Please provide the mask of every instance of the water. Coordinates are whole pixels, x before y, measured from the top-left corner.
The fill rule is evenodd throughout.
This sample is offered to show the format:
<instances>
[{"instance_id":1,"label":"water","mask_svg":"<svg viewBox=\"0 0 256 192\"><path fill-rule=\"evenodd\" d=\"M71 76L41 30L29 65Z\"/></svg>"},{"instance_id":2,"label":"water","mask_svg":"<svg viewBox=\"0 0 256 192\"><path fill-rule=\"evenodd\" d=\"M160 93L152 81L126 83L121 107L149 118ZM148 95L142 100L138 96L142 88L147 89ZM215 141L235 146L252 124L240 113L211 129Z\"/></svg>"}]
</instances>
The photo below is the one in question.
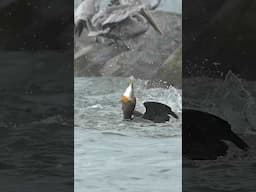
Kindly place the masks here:
<instances>
[{"instance_id":1,"label":"water","mask_svg":"<svg viewBox=\"0 0 256 192\"><path fill-rule=\"evenodd\" d=\"M0 145L1 149L0 158L0 191L35 191L40 192L49 190L54 191L71 191L73 188L73 124L73 76L70 71L72 71L72 52L44 51L25 52L21 51L13 52L0 51L0 61L2 61L0 67L0 100Z\"/></svg>"},{"instance_id":2,"label":"water","mask_svg":"<svg viewBox=\"0 0 256 192\"><path fill-rule=\"evenodd\" d=\"M256 171L255 167L256 151L255 135L256 127L256 105L255 101L256 95L256 86L255 82L242 81L237 76L230 72L226 76L225 80L206 78L198 78L183 80L183 85L186 85L183 90L183 106L210 112L227 120L231 125L233 130L243 138L250 146L249 152L244 152L237 148L232 143L228 143L230 147L227 156L218 158L217 160L212 161L194 161L183 159L183 184L185 191L202 191L206 192L227 191L255 191L256 184L255 183Z\"/></svg>"},{"instance_id":3,"label":"water","mask_svg":"<svg viewBox=\"0 0 256 192\"><path fill-rule=\"evenodd\" d=\"M183 107L195 108L200 110L207 111L225 119L232 125L232 130L238 133L243 134L255 134L256 128L256 119L254 118L256 115L256 104L255 100L256 96L256 84L253 82L243 81L231 72L226 75L225 80L206 78L196 78L192 79L184 80L184 85L187 85L184 89L185 92L183 102Z\"/></svg>"},{"instance_id":4,"label":"water","mask_svg":"<svg viewBox=\"0 0 256 192\"><path fill-rule=\"evenodd\" d=\"M181 104L181 91L174 88L166 89L159 88L149 89L145 88L145 81L137 80L135 86L135 93L138 99L137 110L143 112L144 110L142 103L147 100L157 101L165 103L172 107L173 111L179 114L180 120L172 119L169 123L157 124L149 122L123 121L122 116L121 105L119 102L120 97L127 86L128 79L124 78L103 77L97 78L75 78L75 191L88 191L92 192L97 191L109 191L113 192L118 191L144 192L157 191L162 192L171 191L176 192L181 191Z\"/></svg>"}]
</instances>

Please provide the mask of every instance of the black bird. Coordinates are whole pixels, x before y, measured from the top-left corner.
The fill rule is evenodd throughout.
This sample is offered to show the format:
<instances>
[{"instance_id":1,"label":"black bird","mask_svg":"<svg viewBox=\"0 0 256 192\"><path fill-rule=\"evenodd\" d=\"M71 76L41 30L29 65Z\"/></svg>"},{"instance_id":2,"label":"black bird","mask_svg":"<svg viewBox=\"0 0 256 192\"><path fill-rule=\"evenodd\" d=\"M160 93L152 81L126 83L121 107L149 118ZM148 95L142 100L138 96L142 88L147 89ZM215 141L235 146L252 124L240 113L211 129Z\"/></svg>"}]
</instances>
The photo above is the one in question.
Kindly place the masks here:
<instances>
[{"instance_id":1,"label":"black bird","mask_svg":"<svg viewBox=\"0 0 256 192\"><path fill-rule=\"evenodd\" d=\"M122 104L123 118L131 120L134 117L139 117L152 121L156 123L163 123L170 120L170 115L178 120L178 116L174 113L170 107L164 104L157 102L145 102L143 103L147 111L143 114L137 111L135 111L136 101L136 97L134 96L134 92L133 81L131 78L129 85L120 100Z\"/></svg>"},{"instance_id":2,"label":"black bird","mask_svg":"<svg viewBox=\"0 0 256 192\"><path fill-rule=\"evenodd\" d=\"M244 151L247 151L249 147L237 134L232 131L231 126L228 122L212 114L206 112L189 109L182 109L182 143L183 155L190 159L198 159L202 160L215 159L219 156L224 156L227 154L228 146L224 141L229 141L233 142L236 146Z\"/></svg>"}]
</instances>

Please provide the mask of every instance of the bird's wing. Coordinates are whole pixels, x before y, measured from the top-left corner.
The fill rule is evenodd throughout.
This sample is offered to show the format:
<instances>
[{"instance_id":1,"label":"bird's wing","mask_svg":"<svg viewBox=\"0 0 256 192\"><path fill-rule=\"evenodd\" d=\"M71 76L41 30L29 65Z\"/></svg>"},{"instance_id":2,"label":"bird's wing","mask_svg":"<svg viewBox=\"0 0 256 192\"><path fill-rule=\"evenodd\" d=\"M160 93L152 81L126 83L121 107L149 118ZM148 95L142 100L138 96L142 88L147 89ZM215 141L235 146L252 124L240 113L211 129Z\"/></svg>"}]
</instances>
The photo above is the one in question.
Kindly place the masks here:
<instances>
[{"instance_id":1,"label":"bird's wing","mask_svg":"<svg viewBox=\"0 0 256 192\"><path fill-rule=\"evenodd\" d=\"M80 20L86 20L90 18L96 13L97 13L99 8L99 4L94 0L84 0L86 1L82 1L75 10L74 15L75 23Z\"/></svg>"},{"instance_id":2,"label":"bird's wing","mask_svg":"<svg viewBox=\"0 0 256 192\"><path fill-rule=\"evenodd\" d=\"M77 20L86 20L86 15L87 17L86 12L86 2L84 1L83 0L75 10L74 15L75 23L79 21Z\"/></svg>"},{"instance_id":3,"label":"bird's wing","mask_svg":"<svg viewBox=\"0 0 256 192\"><path fill-rule=\"evenodd\" d=\"M174 113L170 107L164 104L156 102L144 102L144 105L146 109L146 112L144 113L144 117L147 117L151 119L152 121L154 117L160 118L165 118L169 116L170 115L177 119L178 119L178 116Z\"/></svg>"},{"instance_id":4,"label":"bird's wing","mask_svg":"<svg viewBox=\"0 0 256 192\"><path fill-rule=\"evenodd\" d=\"M92 31L91 30L88 34L89 37L94 37L102 35L109 33L110 29L111 28L107 28L103 30Z\"/></svg>"},{"instance_id":5,"label":"bird's wing","mask_svg":"<svg viewBox=\"0 0 256 192\"><path fill-rule=\"evenodd\" d=\"M137 13L143 8L145 7L142 5L131 6L133 5L130 6L123 6L123 8L114 10L109 16L102 24L104 25L114 23L118 23L126 19L130 16L132 16Z\"/></svg>"},{"instance_id":6,"label":"bird's wing","mask_svg":"<svg viewBox=\"0 0 256 192\"><path fill-rule=\"evenodd\" d=\"M129 17L132 16L137 13L143 8L144 8L144 5L120 5L118 6L108 7L104 10L100 11L99 13L94 15L92 19L92 23L96 26L98 21L99 22L100 22L101 27L102 26L110 24L119 23L123 21Z\"/></svg>"}]
</instances>

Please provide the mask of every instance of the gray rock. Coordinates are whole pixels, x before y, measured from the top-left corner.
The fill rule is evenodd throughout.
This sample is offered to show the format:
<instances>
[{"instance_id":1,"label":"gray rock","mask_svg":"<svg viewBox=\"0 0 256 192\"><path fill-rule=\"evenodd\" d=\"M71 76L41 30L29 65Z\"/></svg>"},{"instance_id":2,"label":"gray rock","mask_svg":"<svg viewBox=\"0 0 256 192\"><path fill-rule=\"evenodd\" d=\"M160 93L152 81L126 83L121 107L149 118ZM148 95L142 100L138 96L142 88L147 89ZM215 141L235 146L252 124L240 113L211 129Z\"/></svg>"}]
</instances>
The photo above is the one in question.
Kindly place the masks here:
<instances>
[{"instance_id":1,"label":"gray rock","mask_svg":"<svg viewBox=\"0 0 256 192\"><path fill-rule=\"evenodd\" d=\"M151 28L144 34L133 39L124 41L123 44L119 42L117 43L107 39L96 39L87 37L86 31L82 34L80 38L75 37L76 46L75 49L75 74L78 76L121 76L125 77L133 75L137 78L149 80L164 80L179 87L181 84L181 60L177 59L177 57L172 55L177 49L181 50L182 29L181 24L182 20L181 15L160 11L151 12L163 33L163 35L158 34L155 30ZM81 49L86 47L90 47L89 51L87 50L85 54L78 54ZM174 63L168 64L171 60L180 60ZM170 68L166 67L170 65L172 66Z\"/></svg>"},{"instance_id":2,"label":"gray rock","mask_svg":"<svg viewBox=\"0 0 256 192\"><path fill-rule=\"evenodd\" d=\"M159 80L163 81L164 84L169 85L173 85L176 87L181 88L182 86L182 48L180 47L178 48L177 48L175 52L169 56L157 72L153 78L154 81L158 81Z\"/></svg>"},{"instance_id":3,"label":"gray rock","mask_svg":"<svg viewBox=\"0 0 256 192\"><path fill-rule=\"evenodd\" d=\"M130 51L124 52L115 57L108 61L106 63L102 69L101 70L101 74L111 76L111 75L116 76L123 76L128 77L132 75L136 78L147 79L151 79L151 77L155 75L155 73L158 69L163 61L163 56L161 53L146 51L142 51L132 50L134 51Z\"/></svg>"}]
</instances>

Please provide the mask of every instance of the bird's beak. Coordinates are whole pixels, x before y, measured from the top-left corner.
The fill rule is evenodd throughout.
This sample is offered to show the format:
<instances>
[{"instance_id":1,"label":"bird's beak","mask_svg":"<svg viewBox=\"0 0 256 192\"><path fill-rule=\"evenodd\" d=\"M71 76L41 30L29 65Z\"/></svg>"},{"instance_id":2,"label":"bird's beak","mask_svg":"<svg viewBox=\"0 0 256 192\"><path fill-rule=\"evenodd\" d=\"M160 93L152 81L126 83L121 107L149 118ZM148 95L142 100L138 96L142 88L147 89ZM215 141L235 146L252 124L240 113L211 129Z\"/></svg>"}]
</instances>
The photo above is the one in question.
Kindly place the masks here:
<instances>
[{"instance_id":1,"label":"bird's beak","mask_svg":"<svg viewBox=\"0 0 256 192\"><path fill-rule=\"evenodd\" d=\"M163 33L162 32L154 20L152 16L149 11L148 11L143 8L142 10L141 8L141 13L146 19L154 29L162 35Z\"/></svg>"}]
</instances>

